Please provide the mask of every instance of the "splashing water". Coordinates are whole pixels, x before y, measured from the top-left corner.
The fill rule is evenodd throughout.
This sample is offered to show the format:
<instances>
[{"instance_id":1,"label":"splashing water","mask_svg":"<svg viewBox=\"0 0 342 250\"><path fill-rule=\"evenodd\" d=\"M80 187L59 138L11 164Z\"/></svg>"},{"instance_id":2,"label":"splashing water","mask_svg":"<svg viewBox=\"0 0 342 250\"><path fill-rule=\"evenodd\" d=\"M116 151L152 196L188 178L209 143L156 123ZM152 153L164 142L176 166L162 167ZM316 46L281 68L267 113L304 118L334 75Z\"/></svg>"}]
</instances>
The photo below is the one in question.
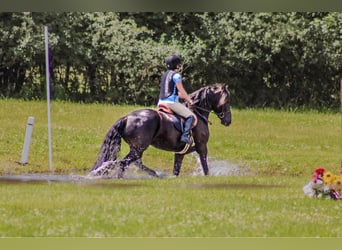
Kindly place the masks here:
<instances>
[{"instance_id":1,"label":"splashing water","mask_svg":"<svg viewBox=\"0 0 342 250\"><path fill-rule=\"evenodd\" d=\"M209 176L241 176L250 175L249 170L241 167L232 163L222 160L214 160L209 161ZM92 171L85 177L90 179L101 178L115 179L118 178L119 171L118 162L116 161L109 161L103 163L100 167ZM140 179L153 178L143 171L136 167L132 166L126 169L122 178L127 179ZM191 154L191 162L195 157L197 162L197 167L192 174L192 176L203 176L203 171L201 166L199 157ZM159 177L168 177L168 173L161 171L156 171Z\"/></svg>"},{"instance_id":2,"label":"splashing water","mask_svg":"<svg viewBox=\"0 0 342 250\"><path fill-rule=\"evenodd\" d=\"M104 162L101 166L96 169L91 171L87 176L89 178L104 177L109 178L113 178L118 176L119 169L117 165L117 161L106 161L108 162Z\"/></svg>"},{"instance_id":3,"label":"splashing water","mask_svg":"<svg viewBox=\"0 0 342 250\"><path fill-rule=\"evenodd\" d=\"M212 176L240 176L249 175L248 170L229 162L222 160L210 160L212 161L208 162L209 168L209 175ZM200 159L198 158L197 160L198 166L193 173L193 176L198 176L203 175L203 171L200 163Z\"/></svg>"},{"instance_id":4,"label":"splashing water","mask_svg":"<svg viewBox=\"0 0 342 250\"><path fill-rule=\"evenodd\" d=\"M87 176L87 178L107 178L114 179L118 178L120 170L119 169L118 162L116 161L108 161L103 163L100 167L95 170L91 171ZM127 168L126 169L124 173L122 178L127 179L139 179L154 178L145 172L136 167L135 168L133 163L132 166ZM167 177L166 173L162 171L156 171L158 175L160 178Z\"/></svg>"}]
</instances>

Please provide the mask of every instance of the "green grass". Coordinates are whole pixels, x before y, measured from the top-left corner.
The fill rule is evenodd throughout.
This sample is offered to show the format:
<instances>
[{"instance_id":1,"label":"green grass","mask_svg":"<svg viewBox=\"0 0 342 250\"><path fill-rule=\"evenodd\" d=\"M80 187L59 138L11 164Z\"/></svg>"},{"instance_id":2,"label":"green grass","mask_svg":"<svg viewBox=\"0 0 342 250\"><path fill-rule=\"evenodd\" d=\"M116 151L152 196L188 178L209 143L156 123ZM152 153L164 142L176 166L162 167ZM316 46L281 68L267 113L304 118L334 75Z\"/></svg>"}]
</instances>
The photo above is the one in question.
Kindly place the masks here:
<instances>
[{"instance_id":1,"label":"green grass","mask_svg":"<svg viewBox=\"0 0 342 250\"><path fill-rule=\"evenodd\" d=\"M129 180L106 180L91 182L68 182L16 183L0 182L0 237L24 237L28 236L57 237L61 236L90 237L274 237L342 237L342 227L340 221L341 201L307 198L301 188L310 180L312 172L316 167L324 167L334 172L341 171L341 115L336 113L322 113L314 111L295 112L268 110L233 110L233 124L228 128L221 125L213 114L210 119L214 124L210 127L209 160L223 160L231 162L251 171L253 176L191 177L191 173L197 166L196 156L187 156L179 178ZM68 173L86 174L92 166L105 134L117 118L138 107L93 104L89 105L52 102L52 128L54 173ZM48 156L46 104L41 102L27 102L15 100L0 100L0 173L49 173ZM149 148L144 155L145 165L172 173L173 153ZM28 116L35 116L35 121L28 165L19 165ZM122 155L127 151L127 146L123 146Z\"/></svg>"},{"instance_id":2,"label":"green grass","mask_svg":"<svg viewBox=\"0 0 342 250\"><path fill-rule=\"evenodd\" d=\"M225 140L220 140L220 132L224 134L223 129L218 126L212 134L210 149L214 152L219 152L217 157L230 160L244 166L248 166L258 174L273 175L273 174L298 175L307 174L311 173L313 169L319 166L325 167L337 171L341 168L342 152L341 114L323 113L314 111L300 112L293 112L269 110L233 110L233 124L226 132Z\"/></svg>"},{"instance_id":3,"label":"green grass","mask_svg":"<svg viewBox=\"0 0 342 250\"><path fill-rule=\"evenodd\" d=\"M312 199L305 197L301 191L302 184L307 180L303 178L251 177L184 177L175 179L123 180L110 180L92 183L68 183L14 184L1 185L0 232L0 237L55 237L64 236L89 237L241 237L342 237L342 232L340 222L340 202L325 200Z\"/></svg>"}]
</instances>

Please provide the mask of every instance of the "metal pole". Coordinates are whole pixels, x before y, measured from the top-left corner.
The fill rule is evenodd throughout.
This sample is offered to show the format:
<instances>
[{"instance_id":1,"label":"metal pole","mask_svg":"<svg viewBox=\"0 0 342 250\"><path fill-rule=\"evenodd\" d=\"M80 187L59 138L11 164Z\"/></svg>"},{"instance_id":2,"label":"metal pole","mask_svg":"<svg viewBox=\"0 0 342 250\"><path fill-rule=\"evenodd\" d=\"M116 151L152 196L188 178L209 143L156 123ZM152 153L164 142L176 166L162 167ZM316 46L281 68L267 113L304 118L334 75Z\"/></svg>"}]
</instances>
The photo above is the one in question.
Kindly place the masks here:
<instances>
[{"instance_id":1,"label":"metal pole","mask_svg":"<svg viewBox=\"0 0 342 250\"><path fill-rule=\"evenodd\" d=\"M32 134L34 121L34 117L29 117L27 123L26 132L23 149L22 153L21 164L27 164L28 162L28 158L30 143L31 138Z\"/></svg>"},{"instance_id":2,"label":"metal pole","mask_svg":"<svg viewBox=\"0 0 342 250\"><path fill-rule=\"evenodd\" d=\"M51 171L53 171L52 153L52 149L51 130L51 121L50 102L50 81L49 62L49 55L48 36L48 28L46 25L45 30L45 47L46 67L46 72L47 100L48 121L48 133L49 153L49 166Z\"/></svg>"}]
</instances>

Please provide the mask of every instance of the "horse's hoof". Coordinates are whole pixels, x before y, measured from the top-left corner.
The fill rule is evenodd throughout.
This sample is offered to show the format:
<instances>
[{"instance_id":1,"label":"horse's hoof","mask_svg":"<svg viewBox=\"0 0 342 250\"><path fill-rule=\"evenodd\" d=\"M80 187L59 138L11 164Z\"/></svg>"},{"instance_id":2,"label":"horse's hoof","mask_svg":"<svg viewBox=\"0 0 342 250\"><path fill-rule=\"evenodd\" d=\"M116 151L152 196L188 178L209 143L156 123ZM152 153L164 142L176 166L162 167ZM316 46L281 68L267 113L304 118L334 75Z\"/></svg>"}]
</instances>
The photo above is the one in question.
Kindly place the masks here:
<instances>
[{"instance_id":1,"label":"horse's hoof","mask_svg":"<svg viewBox=\"0 0 342 250\"><path fill-rule=\"evenodd\" d=\"M87 176L88 177L93 177L97 176L97 175L96 171L90 171Z\"/></svg>"},{"instance_id":2,"label":"horse's hoof","mask_svg":"<svg viewBox=\"0 0 342 250\"><path fill-rule=\"evenodd\" d=\"M167 176L168 175L164 172L160 172L156 171L155 173L156 173L155 177L160 178L166 178Z\"/></svg>"},{"instance_id":3,"label":"horse's hoof","mask_svg":"<svg viewBox=\"0 0 342 250\"><path fill-rule=\"evenodd\" d=\"M177 178L179 176L177 175L172 175L167 178Z\"/></svg>"}]
</instances>

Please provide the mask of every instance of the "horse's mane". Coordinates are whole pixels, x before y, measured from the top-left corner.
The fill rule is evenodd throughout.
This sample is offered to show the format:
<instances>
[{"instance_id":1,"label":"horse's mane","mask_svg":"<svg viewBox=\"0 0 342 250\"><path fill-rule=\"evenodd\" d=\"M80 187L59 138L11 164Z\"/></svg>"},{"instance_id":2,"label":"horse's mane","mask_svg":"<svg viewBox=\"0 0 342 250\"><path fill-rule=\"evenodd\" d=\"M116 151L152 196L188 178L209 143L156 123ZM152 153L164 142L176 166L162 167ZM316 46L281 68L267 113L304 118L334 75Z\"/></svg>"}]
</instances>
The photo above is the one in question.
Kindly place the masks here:
<instances>
[{"instance_id":1,"label":"horse's mane","mask_svg":"<svg viewBox=\"0 0 342 250\"><path fill-rule=\"evenodd\" d=\"M194 101L194 104L200 103L204 100L205 100L206 95L206 91L209 86L205 87L203 87L190 94L191 99Z\"/></svg>"}]
</instances>

